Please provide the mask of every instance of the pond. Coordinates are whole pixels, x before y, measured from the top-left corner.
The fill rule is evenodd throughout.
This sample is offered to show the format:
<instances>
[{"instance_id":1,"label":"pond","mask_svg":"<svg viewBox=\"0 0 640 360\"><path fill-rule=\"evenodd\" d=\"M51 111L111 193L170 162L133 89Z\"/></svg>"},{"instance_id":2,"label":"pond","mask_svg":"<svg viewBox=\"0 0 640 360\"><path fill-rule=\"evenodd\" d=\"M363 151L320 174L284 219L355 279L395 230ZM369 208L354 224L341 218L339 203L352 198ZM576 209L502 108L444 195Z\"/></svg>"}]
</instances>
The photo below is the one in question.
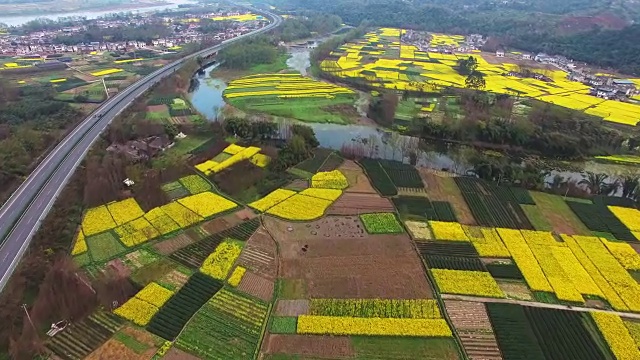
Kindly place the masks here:
<instances>
[{"instance_id":1,"label":"pond","mask_svg":"<svg viewBox=\"0 0 640 360\"><path fill-rule=\"evenodd\" d=\"M405 155L412 151L417 152L417 165L435 169L445 169L464 175L472 166L470 159L478 151L470 147L454 145L436 141L429 141L399 134L374 125L361 125L357 124L343 125L324 123L304 123L313 129L322 147L340 150L346 147L353 147L365 149L366 153L380 158L405 161L409 160ZM196 84L189 98L195 109L212 121L216 121L217 115L226 104L222 95L226 85L223 80L215 77L215 69L217 65L206 68L204 74L195 75ZM291 69L306 74L310 64L309 57L310 49L290 48L287 66ZM611 174L619 174L629 171L630 167L619 165L605 165L592 161L571 164L585 171L604 172ZM580 171L553 172L547 179L549 182L556 174L575 180L580 180L584 177ZM291 123L302 123L295 120L275 118L282 126Z\"/></svg>"}]
</instances>

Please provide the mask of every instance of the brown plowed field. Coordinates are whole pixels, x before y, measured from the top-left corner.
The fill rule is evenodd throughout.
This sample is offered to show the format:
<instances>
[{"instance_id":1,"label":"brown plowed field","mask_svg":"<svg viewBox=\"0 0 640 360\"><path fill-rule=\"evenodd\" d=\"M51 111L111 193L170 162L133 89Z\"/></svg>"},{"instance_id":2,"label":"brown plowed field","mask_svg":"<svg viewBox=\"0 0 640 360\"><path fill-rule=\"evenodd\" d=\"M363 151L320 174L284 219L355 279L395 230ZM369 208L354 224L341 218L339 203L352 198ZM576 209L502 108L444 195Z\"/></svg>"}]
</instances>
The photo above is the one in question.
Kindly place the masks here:
<instances>
[{"instance_id":1,"label":"brown plowed field","mask_svg":"<svg viewBox=\"0 0 640 360\"><path fill-rule=\"evenodd\" d=\"M336 202L331 205L327 211L327 215L356 215L375 212L390 212L394 211L393 205L389 199L381 197L377 194L353 193L344 193Z\"/></svg>"},{"instance_id":2,"label":"brown plowed field","mask_svg":"<svg viewBox=\"0 0 640 360\"><path fill-rule=\"evenodd\" d=\"M231 213L233 214L228 214L222 217L213 219L206 222L201 225L202 229L209 234L214 234L222 231L232 227L242 222L241 218L236 215L236 213Z\"/></svg>"},{"instance_id":3,"label":"brown plowed field","mask_svg":"<svg viewBox=\"0 0 640 360\"><path fill-rule=\"evenodd\" d=\"M247 242L238 260L238 263L253 272L260 276L273 281L277 274L276 251L276 243L272 240L270 235L262 228L259 228L250 238Z\"/></svg>"},{"instance_id":4,"label":"brown plowed field","mask_svg":"<svg viewBox=\"0 0 640 360\"><path fill-rule=\"evenodd\" d=\"M274 288L274 281L266 279L255 274L253 272L247 271L244 275L237 289L253 296L261 299L269 303L272 299Z\"/></svg>"},{"instance_id":5,"label":"brown plowed field","mask_svg":"<svg viewBox=\"0 0 640 360\"><path fill-rule=\"evenodd\" d=\"M468 205L464 199L461 192L452 177L445 177L437 175L437 173L424 168L418 168L421 177L426 186L426 192L429 199L433 201L446 201L450 203L454 210L458 220L460 223L468 225L475 225L477 224Z\"/></svg>"},{"instance_id":6,"label":"brown plowed field","mask_svg":"<svg viewBox=\"0 0 640 360\"><path fill-rule=\"evenodd\" d=\"M287 237L301 239L316 239L339 238L362 238L367 236L363 225L358 216L328 216L318 220L306 223L290 223L270 217L264 217L264 225L274 234L287 232Z\"/></svg>"},{"instance_id":7,"label":"brown plowed field","mask_svg":"<svg viewBox=\"0 0 640 360\"><path fill-rule=\"evenodd\" d=\"M355 354L351 341L348 337L332 336L298 335L287 335L271 334L265 337L265 342L263 346L263 351L272 354L294 354L316 358L337 359L346 359L353 358Z\"/></svg>"},{"instance_id":8,"label":"brown plowed field","mask_svg":"<svg viewBox=\"0 0 640 360\"><path fill-rule=\"evenodd\" d=\"M372 186L368 178L365 174L362 168L354 162L350 160L345 160L342 165L338 168L345 176L349 183L349 187L344 191L348 192L365 193L370 193L375 194L376 192Z\"/></svg>"},{"instance_id":9,"label":"brown plowed field","mask_svg":"<svg viewBox=\"0 0 640 360\"><path fill-rule=\"evenodd\" d=\"M486 309L483 303L452 300L445 300L445 308L457 332L461 339L465 351L471 360L502 360L501 354L496 341Z\"/></svg>"},{"instance_id":10,"label":"brown plowed field","mask_svg":"<svg viewBox=\"0 0 640 360\"><path fill-rule=\"evenodd\" d=\"M147 106L147 112L167 112L169 111L168 106L164 104L159 104L161 105L151 105Z\"/></svg>"},{"instance_id":11,"label":"brown plowed field","mask_svg":"<svg viewBox=\"0 0 640 360\"><path fill-rule=\"evenodd\" d=\"M168 255L174 252L195 242L194 240L190 238L187 234L183 233L173 238L162 241L152 246L159 252L164 255Z\"/></svg>"},{"instance_id":12,"label":"brown plowed field","mask_svg":"<svg viewBox=\"0 0 640 360\"><path fill-rule=\"evenodd\" d=\"M297 316L307 314L309 310L309 300L301 299L303 300L285 300L279 299L275 311L276 315L283 316Z\"/></svg>"},{"instance_id":13,"label":"brown plowed field","mask_svg":"<svg viewBox=\"0 0 640 360\"><path fill-rule=\"evenodd\" d=\"M315 236L315 238L305 236L294 230L298 226L306 224L295 224L277 220L264 222L279 244L280 276L286 278L303 279L306 284L308 298L378 298L401 299L430 298L432 294L420 261L412 246L410 238L406 234L398 235L366 235L360 238L331 236L327 237Z\"/></svg>"},{"instance_id":14,"label":"brown plowed field","mask_svg":"<svg viewBox=\"0 0 640 360\"><path fill-rule=\"evenodd\" d=\"M174 347L172 347L162 359L165 360L199 360L201 359L197 357L180 350Z\"/></svg>"}]
</instances>

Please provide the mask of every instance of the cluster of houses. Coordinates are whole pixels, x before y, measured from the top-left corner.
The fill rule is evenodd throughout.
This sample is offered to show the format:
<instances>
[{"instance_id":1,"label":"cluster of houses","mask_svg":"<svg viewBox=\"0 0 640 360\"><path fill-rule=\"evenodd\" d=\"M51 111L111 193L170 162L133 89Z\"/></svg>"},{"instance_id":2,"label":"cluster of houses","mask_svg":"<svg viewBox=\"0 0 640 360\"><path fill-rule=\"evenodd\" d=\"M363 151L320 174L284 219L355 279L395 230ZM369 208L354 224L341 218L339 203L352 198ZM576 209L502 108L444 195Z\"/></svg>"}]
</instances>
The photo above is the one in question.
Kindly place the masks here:
<instances>
[{"instance_id":1,"label":"cluster of houses","mask_svg":"<svg viewBox=\"0 0 640 360\"><path fill-rule=\"evenodd\" d=\"M433 36L429 33L419 31L407 30L401 35L401 43L410 44L416 46L421 51L435 52L449 54L454 53L466 53L481 49L488 40L479 34L472 34L465 37L464 40L458 41L452 41L446 44L437 44L433 42Z\"/></svg>"},{"instance_id":2,"label":"cluster of houses","mask_svg":"<svg viewBox=\"0 0 640 360\"><path fill-rule=\"evenodd\" d=\"M153 40L151 44L140 41L102 41L67 45L57 42L56 38L61 35L70 35L83 32L88 25L80 25L63 28L59 30L49 30L37 31L24 35L14 35L8 34L0 35L0 55L29 57L33 56L44 57L54 54L69 54L74 53L79 54L90 53L94 51L131 51L139 49L151 49L164 51L185 44L207 40L223 40L235 37L251 31L256 28L264 26L264 21L253 21L232 23L223 31L214 34L201 32L199 23L189 23L185 25L172 25L172 20L177 20L164 15L162 18L173 30L170 36ZM154 13L149 15L126 20L116 19L95 19L90 24L105 28L121 27L132 24L141 25L152 22L157 22L158 18ZM219 16L218 13L202 15L208 17Z\"/></svg>"}]
</instances>

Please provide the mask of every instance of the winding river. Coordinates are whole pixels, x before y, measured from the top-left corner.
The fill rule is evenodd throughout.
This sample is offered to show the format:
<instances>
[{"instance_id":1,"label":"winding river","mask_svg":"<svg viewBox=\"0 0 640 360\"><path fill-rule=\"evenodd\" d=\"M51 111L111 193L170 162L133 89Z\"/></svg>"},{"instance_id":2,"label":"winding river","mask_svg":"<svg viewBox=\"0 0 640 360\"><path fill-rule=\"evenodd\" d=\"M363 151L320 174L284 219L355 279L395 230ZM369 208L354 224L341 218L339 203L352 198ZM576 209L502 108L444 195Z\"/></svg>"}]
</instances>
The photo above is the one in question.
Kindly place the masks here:
<instances>
[{"instance_id":1,"label":"winding river","mask_svg":"<svg viewBox=\"0 0 640 360\"><path fill-rule=\"evenodd\" d=\"M325 123L305 123L304 124L313 128L321 146L337 150L350 145L361 146L373 153L375 157L405 161L409 160L403 154L402 148L409 149L417 152L417 165L440 170L445 169L459 174L463 174L472 167L469 158L476 150L466 146L459 146L438 142L429 142L413 137L395 134L391 131L374 125L360 125L356 124L344 125ZM204 74L196 75L197 84L190 95L191 102L198 111L212 121L216 120L217 116L225 105L223 94L227 84L221 79L215 77L215 65L206 69ZM286 66L305 75L310 66L308 49L300 49L290 48ZM612 174L619 174L631 170L628 166L599 163L592 161L571 164L586 171L601 172ZM557 174L573 179L579 180L583 178L581 172L570 171L552 172L547 179L548 182ZM282 123L298 122L296 120L275 118ZM359 100L354 106L358 107Z\"/></svg>"}]
</instances>

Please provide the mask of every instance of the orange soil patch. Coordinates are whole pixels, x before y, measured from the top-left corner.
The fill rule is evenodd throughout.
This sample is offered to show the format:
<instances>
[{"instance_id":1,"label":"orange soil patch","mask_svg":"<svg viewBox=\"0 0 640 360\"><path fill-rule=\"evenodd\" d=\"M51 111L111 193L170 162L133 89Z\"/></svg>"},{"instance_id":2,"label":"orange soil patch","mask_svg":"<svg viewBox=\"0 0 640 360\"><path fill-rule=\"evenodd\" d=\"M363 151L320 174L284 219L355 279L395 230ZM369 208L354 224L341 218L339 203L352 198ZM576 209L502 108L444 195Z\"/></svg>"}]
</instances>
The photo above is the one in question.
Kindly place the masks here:
<instances>
[{"instance_id":1,"label":"orange soil patch","mask_svg":"<svg viewBox=\"0 0 640 360\"><path fill-rule=\"evenodd\" d=\"M264 228L260 227L248 240L238 260L238 264L246 268L262 278L273 281L277 274L277 268L276 255L277 251L275 242Z\"/></svg>"},{"instance_id":2,"label":"orange soil patch","mask_svg":"<svg viewBox=\"0 0 640 360\"><path fill-rule=\"evenodd\" d=\"M336 202L331 205L327 211L327 215L355 215L374 212L385 212L394 211L393 205L389 199L381 197L377 194L357 193L344 193Z\"/></svg>"},{"instance_id":3,"label":"orange soil patch","mask_svg":"<svg viewBox=\"0 0 640 360\"><path fill-rule=\"evenodd\" d=\"M272 299L274 288L274 281L266 279L255 274L253 272L247 271L243 277L240 283L237 288L241 291L253 296L261 299L269 303Z\"/></svg>"},{"instance_id":4,"label":"orange soil patch","mask_svg":"<svg viewBox=\"0 0 640 360\"><path fill-rule=\"evenodd\" d=\"M238 218L243 221L249 220L255 218L257 215L251 210L247 208L244 208L234 213L234 215Z\"/></svg>"},{"instance_id":5,"label":"orange soil patch","mask_svg":"<svg viewBox=\"0 0 640 360\"><path fill-rule=\"evenodd\" d=\"M177 287L178 288L182 287L188 280L189 276L177 270L173 270L162 277L160 281L171 284Z\"/></svg>"},{"instance_id":6,"label":"orange soil patch","mask_svg":"<svg viewBox=\"0 0 640 360\"><path fill-rule=\"evenodd\" d=\"M437 175L428 169L422 168L417 168L423 181L426 185L426 191L430 200L435 201L446 201L450 203L454 210L458 220L460 223L468 225L476 225L476 222L469 207L452 177L445 177Z\"/></svg>"},{"instance_id":7,"label":"orange soil patch","mask_svg":"<svg viewBox=\"0 0 640 360\"><path fill-rule=\"evenodd\" d=\"M89 355L85 360L111 360L115 359L122 360L143 360L150 359L158 349L152 348L140 354L135 353L134 351L122 343L114 339L111 339L104 344Z\"/></svg>"},{"instance_id":8,"label":"orange soil patch","mask_svg":"<svg viewBox=\"0 0 640 360\"><path fill-rule=\"evenodd\" d=\"M308 314L309 310L309 300L301 299L303 300L287 300L279 299L275 311L276 315L283 316L297 316L301 315Z\"/></svg>"},{"instance_id":9,"label":"orange soil patch","mask_svg":"<svg viewBox=\"0 0 640 360\"><path fill-rule=\"evenodd\" d=\"M452 300L445 300L445 308L461 340L466 352L471 360L502 360L500 351L496 341L486 309L483 303Z\"/></svg>"},{"instance_id":10,"label":"orange soil patch","mask_svg":"<svg viewBox=\"0 0 640 360\"><path fill-rule=\"evenodd\" d=\"M222 217L213 219L206 222L201 225L201 227L206 233L210 234L214 234L223 231L236 225L242 222L241 218L237 217L234 212L234 214L228 214Z\"/></svg>"},{"instance_id":11,"label":"orange soil patch","mask_svg":"<svg viewBox=\"0 0 640 360\"><path fill-rule=\"evenodd\" d=\"M427 281L421 262L414 250L410 239L406 234L398 235L367 235L361 238L315 237L298 236L295 231L288 231L293 227L284 222L272 221L267 227L279 244L279 275L288 279L303 279L308 297L313 298L376 298L405 299L428 298L432 297L432 292Z\"/></svg>"},{"instance_id":12,"label":"orange soil patch","mask_svg":"<svg viewBox=\"0 0 640 360\"><path fill-rule=\"evenodd\" d=\"M194 240L190 238L187 234L183 233L173 238L166 240L160 242L152 246L160 253L164 255L169 255L178 250L191 244L195 242Z\"/></svg>"},{"instance_id":13,"label":"orange soil patch","mask_svg":"<svg viewBox=\"0 0 640 360\"><path fill-rule=\"evenodd\" d=\"M271 334L266 337L263 351L272 354L293 354L305 356L310 356L314 358L341 359L353 358L355 353L349 337L331 336L299 335L287 335Z\"/></svg>"},{"instance_id":14,"label":"orange soil patch","mask_svg":"<svg viewBox=\"0 0 640 360\"><path fill-rule=\"evenodd\" d=\"M165 104L161 104L159 105L148 105L147 108L147 112L168 112L168 106Z\"/></svg>"},{"instance_id":15,"label":"orange soil patch","mask_svg":"<svg viewBox=\"0 0 640 360\"><path fill-rule=\"evenodd\" d=\"M201 359L176 348L171 348L164 357L161 358L164 360L201 360Z\"/></svg>"},{"instance_id":16,"label":"orange soil patch","mask_svg":"<svg viewBox=\"0 0 640 360\"><path fill-rule=\"evenodd\" d=\"M376 194L376 190L372 186L368 178L361 167L357 165L354 161L350 160L345 160L342 165L338 168L345 176L349 183L349 187L344 191L348 192L371 193Z\"/></svg>"}]
</instances>

